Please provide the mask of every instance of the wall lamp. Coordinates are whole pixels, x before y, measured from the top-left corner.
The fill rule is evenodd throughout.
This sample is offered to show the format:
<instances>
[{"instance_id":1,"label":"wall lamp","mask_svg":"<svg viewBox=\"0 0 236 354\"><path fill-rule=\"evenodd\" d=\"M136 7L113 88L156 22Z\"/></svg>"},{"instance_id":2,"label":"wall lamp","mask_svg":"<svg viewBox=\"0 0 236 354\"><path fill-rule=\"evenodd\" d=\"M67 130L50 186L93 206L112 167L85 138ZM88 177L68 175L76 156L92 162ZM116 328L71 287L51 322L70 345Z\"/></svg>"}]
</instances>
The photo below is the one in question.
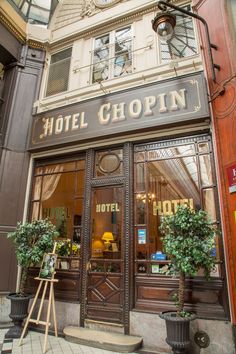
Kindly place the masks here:
<instances>
[{"instance_id":1,"label":"wall lamp","mask_svg":"<svg viewBox=\"0 0 236 354\"><path fill-rule=\"evenodd\" d=\"M162 0L157 3L158 7L162 12L156 16L152 22L152 29L156 32L160 39L167 41L172 37L176 23L176 16L172 13L166 10L167 8L171 8L191 17L195 18L201 21L204 25L206 35L207 45L207 49L211 68L212 78L215 83L216 79L215 69L221 70L219 64L214 64L213 60L212 51L213 47L216 51L218 47L210 42L210 38L209 31L207 23L204 18L192 12L175 5L169 2L171 0L162 1Z\"/></svg>"}]
</instances>

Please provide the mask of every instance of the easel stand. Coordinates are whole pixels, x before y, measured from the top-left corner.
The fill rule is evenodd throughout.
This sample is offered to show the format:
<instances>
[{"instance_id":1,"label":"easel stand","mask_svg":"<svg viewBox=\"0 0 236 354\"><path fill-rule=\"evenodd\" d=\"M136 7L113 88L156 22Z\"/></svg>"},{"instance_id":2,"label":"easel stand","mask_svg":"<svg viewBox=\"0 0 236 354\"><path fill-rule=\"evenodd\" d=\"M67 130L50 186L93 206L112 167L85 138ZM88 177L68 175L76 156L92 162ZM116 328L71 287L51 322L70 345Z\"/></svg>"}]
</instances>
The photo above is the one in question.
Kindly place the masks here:
<instances>
[{"instance_id":1,"label":"easel stand","mask_svg":"<svg viewBox=\"0 0 236 354\"><path fill-rule=\"evenodd\" d=\"M19 346L21 345L29 323L35 323L36 325L40 324L45 326L45 336L44 340L43 353L47 352L46 351L47 339L49 327L51 325L50 320L51 307L52 307L53 317L55 336L57 337L58 335L56 317L55 305L54 290L54 283L58 282L58 279L44 279L37 277L36 276L35 280L39 280L40 282L33 302L28 316L20 339ZM40 318L45 297L47 288L49 283L50 283L49 297L48 304L46 321L41 321ZM37 316L37 319L30 318L33 312L35 306L41 289L44 283L44 287L41 299Z\"/></svg>"}]
</instances>

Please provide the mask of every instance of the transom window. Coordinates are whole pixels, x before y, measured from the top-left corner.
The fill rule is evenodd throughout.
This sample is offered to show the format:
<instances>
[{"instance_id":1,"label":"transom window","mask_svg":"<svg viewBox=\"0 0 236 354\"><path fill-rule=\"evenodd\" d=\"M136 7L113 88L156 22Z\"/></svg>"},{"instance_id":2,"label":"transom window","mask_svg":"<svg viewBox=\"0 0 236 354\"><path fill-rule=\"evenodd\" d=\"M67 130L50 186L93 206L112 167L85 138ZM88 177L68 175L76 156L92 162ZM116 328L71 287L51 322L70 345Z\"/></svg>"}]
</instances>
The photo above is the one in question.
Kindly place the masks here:
<instances>
[{"instance_id":1,"label":"transom window","mask_svg":"<svg viewBox=\"0 0 236 354\"><path fill-rule=\"evenodd\" d=\"M99 81L106 80L113 77L117 77L128 74L132 72L132 45L131 26L126 27L101 36L96 38L94 42L94 49L92 53L92 60L93 64L92 69L92 83Z\"/></svg>"},{"instance_id":2,"label":"transom window","mask_svg":"<svg viewBox=\"0 0 236 354\"><path fill-rule=\"evenodd\" d=\"M160 41L161 62L166 63L171 60L188 57L197 54L198 51L194 28L193 19L190 17L180 13L176 11L176 24L173 35L169 40L165 41ZM187 9L186 10L190 11L191 9L190 5L183 8Z\"/></svg>"}]
</instances>

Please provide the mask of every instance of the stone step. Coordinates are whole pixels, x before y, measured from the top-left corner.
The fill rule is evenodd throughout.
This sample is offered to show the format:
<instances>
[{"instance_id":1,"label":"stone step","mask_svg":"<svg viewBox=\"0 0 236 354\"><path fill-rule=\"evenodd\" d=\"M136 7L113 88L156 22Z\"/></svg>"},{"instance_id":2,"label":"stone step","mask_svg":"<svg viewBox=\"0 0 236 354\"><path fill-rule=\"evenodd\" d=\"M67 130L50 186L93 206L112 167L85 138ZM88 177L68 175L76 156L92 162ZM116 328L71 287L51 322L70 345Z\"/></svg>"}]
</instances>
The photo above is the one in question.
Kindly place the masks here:
<instances>
[{"instance_id":1,"label":"stone step","mask_svg":"<svg viewBox=\"0 0 236 354\"><path fill-rule=\"evenodd\" d=\"M86 328L87 328L99 331L108 332L119 333L124 334L124 326L120 324L107 322L94 320L89 319L85 319L84 326Z\"/></svg>"},{"instance_id":2,"label":"stone step","mask_svg":"<svg viewBox=\"0 0 236 354\"><path fill-rule=\"evenodd\" d=\"M142 337L126 335L118 333L99 331L87 328L79 327L69 326L64 328L63 332L65 336L65 339L71 342L94 347L115 352L122 353L129 353L133 352L137 350L141 347L142 343Z\"/></svg>"}]
</instances>

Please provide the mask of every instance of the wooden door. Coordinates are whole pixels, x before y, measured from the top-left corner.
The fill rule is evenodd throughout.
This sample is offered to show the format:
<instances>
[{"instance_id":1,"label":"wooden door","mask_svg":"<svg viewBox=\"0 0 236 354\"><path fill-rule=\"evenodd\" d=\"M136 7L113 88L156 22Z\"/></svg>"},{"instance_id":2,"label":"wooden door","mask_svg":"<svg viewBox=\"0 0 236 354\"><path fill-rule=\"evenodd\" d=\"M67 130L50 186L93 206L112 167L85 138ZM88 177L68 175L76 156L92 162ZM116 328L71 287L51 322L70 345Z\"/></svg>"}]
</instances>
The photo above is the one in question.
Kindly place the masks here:
<instances>
[{"instance_id":1,"label":"wooden door","mask_svg":"<svg viewBox=\"0 0 236 354\"><path fill-rule=\"evenodd\" d=\"M87 268L87 291L85 309L85 318L94 320L118 323L122 324L124 320L123 315L124 293L124 260L123 251L124 247L123 242L123 227L124 213L123 206L124 194L122 186L108 186L106 187L97 187L93 188L91 196L91 204L90 247Z\"/></svg>"}]
</instances>

